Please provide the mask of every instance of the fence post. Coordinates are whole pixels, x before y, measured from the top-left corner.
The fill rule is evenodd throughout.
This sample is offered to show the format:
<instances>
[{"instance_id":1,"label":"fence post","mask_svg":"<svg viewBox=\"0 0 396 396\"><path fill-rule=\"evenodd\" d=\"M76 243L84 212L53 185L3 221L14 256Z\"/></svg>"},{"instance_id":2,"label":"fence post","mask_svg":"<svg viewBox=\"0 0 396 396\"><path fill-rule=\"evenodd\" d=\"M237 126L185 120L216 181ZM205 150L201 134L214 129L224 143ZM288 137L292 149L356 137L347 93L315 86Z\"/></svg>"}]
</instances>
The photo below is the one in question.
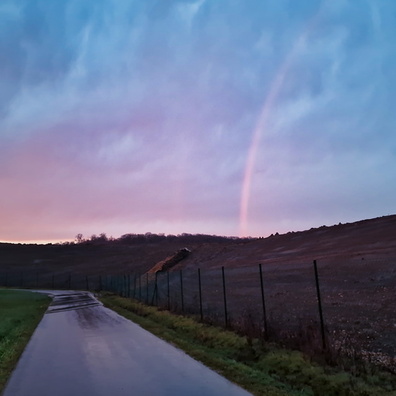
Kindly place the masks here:
<instances>
[{"instance_id":1,"label":"fence post","mask_svg":"<svg viewBox=\"0 0 396 396\"><path fill-rule=\"evenodd\" d=\"M314 266L315 278L318 305L320 320L321 331L322 343L322 347L324 351L326 348L326 341L324 324L322 307L320 289L319 284L319 280L316 260L313 261Z\"/></svg>"},{"instance_id":2,"label":"fence post","mask_svg":"<svg viewBox=\"0 0 396 396\"><path fill-rule=\"evenodd\" d=\"M158 281L158 272L156 272L156 276L155 280L156 284L156 306L159 307L160 293L159 294Z\"/></svg>"},{"instance_id":3,"label":"fence post","mask_svg":"<svg viewBox=\"0 0 396 396\"><path fill-rule=\"evenodd\" d=\"M135 272L134 274L134 282L133 297L135 300L136 296L136 284L137 284L136 280L137 276Z\"/></svg>"},{"instance_id":4,"label":"fence post","mask_svg":"<svg viewBox=\"0 0 396 396\"><path fill-rule=\"evenodd\" d=\"M38 288L39 280L39 274L37 270L36 275L36 288Z\"/></svg>"},{"instance_id":5,"label":"fence post","mask_svg":"<svg viewBox=\"0 0 396 396\"><path fill-rule=\"evenodd\" d=\"M199 295L200 313L200 317L202 322L203 320L203 312L202 299L202 295L201 278L201 272L199 267L198 270L198 277Z\"/></svg>"},{"instance_id":6,"label":"fence post","mask_svg":"<svg viewBox=\"0 0 396 396\"><path fill-rule=\"evenodd\" d=\"M262 305L263 315L264 331L264 335L265 339L268 339L269 335L268 327L267 322L267 318L265 301L264 288L263 278L262 271L262 265L260 262L259 267L260 280L261 292Z\"/></svg>"},{"instance_id":7,"label":"fence post","mask_svg":"<svg viewBox=\"0 0 396 396\"><path fill-rule=\"evenodd\" d=\"M130 298L131 294L131 283L130 274L128 274L127 277L127 282L128 286L127 293L127 297Z\"/></svg>"},{"instance_id":8,"label":"fence post","mask_svg":"<svg viewBox=\"0 0 396 396\"><path fill-rule=\"evenodd\" d=\"M146 303L148 306L149 302L149 282L148 278L149 278L148 272L146 272Z\"/></svg>"},{"instance_id":9,"label":"fence post","mask_svg":"<svg viewBox=\"0 0 396 396\"><path fill-rule=\"evenodd\" d=\"M224 266L222 266L222 274L223 292L224 306L225 324L225 328L229 327L228 326L228 320L227 303L226 290L225 273Z\"/></svg>"},{"instance_id":10,"label":"fence post","mask_svg":"<svg viewBox=\"0 0 396 396\"><path fill-rule=\"evenodd\" d=\"M158 272L155 272L155 281L153 294L152 298L151 305L154 305L154 298L156 300L156 304L155 305L158 306L158 299L157 284L157 280Z\"/></svg>"},{"instance_id":11,"label":"fence post","mask_svg":"<svg viewBox=\"0 0 396 396\"><path fill-rule=\"evenodd\" d=\"M24 279L22 270L20 276L20 281L21 287L23 287Z\"/></svg>"},{"instance_id":12,"label":"fence post","mask_svg":"<svg viewBox=\"0 0 396 396\"><path fill-rule=\"evenodd\" d=\"M3 286L7 287L8 285L8 273L6 270L5 277L5 285Z\"/></svg>"},{"instance_id":13,"label":"fence post","mask_svg":"<svg viewBox=\"0 0 396 396\"><path fill-rule=\"evenodd\" d=\"M181 306L182 312L184 315L184 298L183 281L182 270L180 270L180 280L181 302Z\"/></svg>"},{"instance_id":14,"label":"fence post","mask_svg":"<svg viewBox=\"0 0 396 396\"><path fill-rule=\"evenodd\" d=\"M170 311L170 284L169 275L169 271L167 271L167 299L168 311Z\"/></svg>"},{"instance_id":15,"label":"fence post","mask_svg":"<svg viewBox=\"0 0 396 396\"><path fill-rule=\"evenodd\" d=\"M142 295L141 282L141 274L139 274L139 301L141 302Z\"/></svg>"}]
</instances>

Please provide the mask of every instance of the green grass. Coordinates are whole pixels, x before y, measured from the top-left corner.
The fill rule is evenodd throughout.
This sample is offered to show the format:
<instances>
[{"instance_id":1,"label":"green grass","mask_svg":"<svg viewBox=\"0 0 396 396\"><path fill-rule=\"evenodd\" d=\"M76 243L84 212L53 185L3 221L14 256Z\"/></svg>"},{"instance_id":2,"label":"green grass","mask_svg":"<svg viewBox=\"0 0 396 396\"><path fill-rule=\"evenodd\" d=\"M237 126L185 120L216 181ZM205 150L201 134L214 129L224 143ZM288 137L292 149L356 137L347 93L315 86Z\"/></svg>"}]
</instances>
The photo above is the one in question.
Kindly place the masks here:
<instances>
[{"instance_id":1,"label":"green grass","mask_svg":"<svg viewBox=\"0 0 396 396\"><path fill-rule=\"evenodd\" d=\"M9 376L16 365L19 358L31 336L47 308L51 300L48 296L33 292L8 290L0 290L0 394L3 389Z\"/></svg>"},{"instance_id":2,"label":"green grass","mask_svg":"<svg viewBox=\"0 0 396 396\"><path fill-rule=\"evenodd\" d=\"M322 366L312 362L300 352L287 350L255 339L248 339L232 332L198 322L191 318L172 314L166 311L161 311L154 307L149 307L135 301L109 294L104 294L100 299L105 305L138 324L152 333L182 349L191 356L200 361L249 391L256 395L279 396L283 395L316 396L396 396L396 378L388 373L381 373L363 378L354 376L347 372L331 367Z\"/></svg>"}]
</instances>

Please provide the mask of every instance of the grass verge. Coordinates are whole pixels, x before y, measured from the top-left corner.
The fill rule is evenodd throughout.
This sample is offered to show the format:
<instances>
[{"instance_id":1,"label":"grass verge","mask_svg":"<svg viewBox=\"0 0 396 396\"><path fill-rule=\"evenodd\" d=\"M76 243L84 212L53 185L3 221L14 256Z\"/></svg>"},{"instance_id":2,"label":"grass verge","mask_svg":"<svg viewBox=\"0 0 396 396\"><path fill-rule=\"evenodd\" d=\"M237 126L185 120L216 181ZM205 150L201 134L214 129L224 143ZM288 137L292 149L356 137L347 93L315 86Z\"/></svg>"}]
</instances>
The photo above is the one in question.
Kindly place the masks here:
<instances>
[{"instance_id":1,"label":"grass verge","mask_svg":"<svg viewBox=\"0 0 396 396\"><path fill-rule=\"evenodd\" d=\"M4 289L0 291L0 394L26 345L46 310L51 300L48 296L37 293L22 291L6 290Z\"/></svg>"},{"instance_id":2,"label":"grass verge","mask_svg":"<svg viewBox=\"0 0 396 396\"><path fill-rule=\"evenodd\" d=\"M336 368L321 366L311 361L300 352L283 349L256 339L250 339L225 330L198 322L191 318L172 314L167 311L161 311L154 307L146 306L138 302L110 294L103 294L100 299L105 305L159 337L173 344L230 380L256 395L277 396L293 395L306 396L396 396L396 379L389 373L379 373L361 378Z\"/></svg>"}]
</instances>

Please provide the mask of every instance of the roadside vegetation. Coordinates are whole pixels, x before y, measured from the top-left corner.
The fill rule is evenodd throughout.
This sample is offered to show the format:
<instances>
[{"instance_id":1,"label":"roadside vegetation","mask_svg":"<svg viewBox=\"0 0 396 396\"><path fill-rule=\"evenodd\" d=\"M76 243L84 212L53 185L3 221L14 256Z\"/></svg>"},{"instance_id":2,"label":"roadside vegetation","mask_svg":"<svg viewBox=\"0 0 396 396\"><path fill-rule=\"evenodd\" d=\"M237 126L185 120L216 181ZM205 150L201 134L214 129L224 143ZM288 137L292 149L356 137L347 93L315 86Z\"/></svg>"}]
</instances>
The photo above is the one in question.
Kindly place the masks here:
<instances>
[{"instance_id":1,"label":"roadside vegetation","mask_svg":"<svg viewBox=\"0 0 396 396\"><path fill-rule=\"evenodd\" d=\"M51 301L49 297L41 294L24 291L4 290L0 290L0 394L25 347Z\"/></svg>"},{"instance_id":2,"label":"roadside vegetation","mask_svg":"<svg viewBox=\"0 0 396 396\"><path fill-rule=\"evenodd\" d=\"M288 350L262 340L239 335L233 332L198 322L192 318L177 315L121 297L105 292L100 298L105 305L159 337L171 343L252 393L256 395L277 396L291 395L296 396L396 396L396 377L390 373L375 370L358 376L339 368L317 364L300 352Z\"/></svg>"}]
</instances>

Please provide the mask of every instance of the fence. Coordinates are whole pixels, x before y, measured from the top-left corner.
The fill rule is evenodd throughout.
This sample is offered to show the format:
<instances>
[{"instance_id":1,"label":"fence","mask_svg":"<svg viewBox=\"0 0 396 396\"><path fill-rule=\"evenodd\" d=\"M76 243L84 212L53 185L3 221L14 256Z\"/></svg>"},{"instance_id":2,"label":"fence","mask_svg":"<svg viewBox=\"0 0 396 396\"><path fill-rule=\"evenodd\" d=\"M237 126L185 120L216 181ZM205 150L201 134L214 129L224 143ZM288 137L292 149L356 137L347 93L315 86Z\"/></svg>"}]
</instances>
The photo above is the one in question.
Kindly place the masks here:
<instances>
[{"instance_id":1,"label":"fence","mask_svg":"<svg viewBox=\"0 0 396 396\"><path fill-rule=\"evenodd\" d=\"M74 290L102 290L102 276L85 275L70 273L54 273L47 271L28 271L8 271L0 274L0 285L4 287L17 288L47 289Z\"/></svg>"},{"instance_id":2,"label":"fence","mask_svg":"<svg viewBox=\"0 0 396 396\"><path fill-rule=\"evenodd\" d=\"M395 301L396 270L391 260L357 260L340 261L318 261L316 268L313 262L249 266L236 268L188 269L177 271L137 274L91 276L32 271L0 273L0 285L24 288L105 290L177 313L194 316L202 321L234 329L248 335L264 337L302 348L342 347L347 342L362 350L375 354L392 358L395 354L396 338L396 310Z\"/></svg>"},{"instance_id":3,"label":"fence","mask_svg":"<svg viewBox=\"0 0 396 396\"><path fill-rule=\"evenodd\" d=\"M103 289L114 292L122 296L136 299L144 303L182 314L195 316L202 321L234 329L250 336L289 340L296 338L306 324L310 329L310 343L319 341L321 349L326 347L326 330L321 320L322 314L318 284L315 282L314 267L299 268L297 273L274 272L261 265L253 267L205 269L186 270L116 276L103 277Z\"/></svg>"}]
</instances>

